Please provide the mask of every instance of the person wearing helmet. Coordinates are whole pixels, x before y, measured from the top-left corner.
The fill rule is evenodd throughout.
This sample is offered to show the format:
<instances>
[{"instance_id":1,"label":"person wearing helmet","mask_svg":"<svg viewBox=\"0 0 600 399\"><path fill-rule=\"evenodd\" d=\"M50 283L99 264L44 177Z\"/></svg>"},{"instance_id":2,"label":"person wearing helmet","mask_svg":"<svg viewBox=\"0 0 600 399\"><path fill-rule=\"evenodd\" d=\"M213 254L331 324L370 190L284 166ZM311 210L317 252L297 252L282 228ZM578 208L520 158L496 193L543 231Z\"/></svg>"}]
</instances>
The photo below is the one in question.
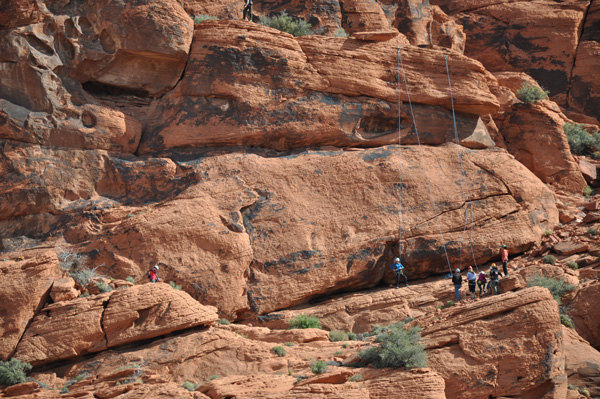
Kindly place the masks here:
<instances>
[{"instance_id":1,"label":"person wearing helmet","mask_svg":"<svg viewBox=\"0 0 600 399\"><path fill-rule=\"evenodd\" d=\"M486 284L487 280L486 275L484 271L481 271L477 279L477 284L479 288L479 297L481 297L486 291Z\"/></svg>"},{"instance_id":2,"label":"person wearing helmet","mask_svg":"<svg viewBox=\"0 0 600 399\"><path fill-rule=\"evenodd\" d=\"M507 266L508 260L508 252L507 247L506 245L502 245L501 248L501 254L500 252L502 262L502 266L504 274L504 277L508 276L508 270Z\"/></svg>"},{"instance_id":3,"label":"person wearing helmet","mask_svg":"<svg viewBox=\"0 0 600 399\"><path fill-rule=\"evenodd\" d=\"M490 281L488 284L488 289L492 288L491 289L490 294L492 295L499 294L498 286L499 284L499 279L500 273L495 263L492 263L490 270Z\"/></svg>"},{"instance_id":4,"label":"person wearing helmet","mask_svg":"<svg viewBox=\"0 0 600 399\"><path fill-rule=\"evenodd\" d=\"M453 274L452 279L452 281L455 287L455 291L457 302L460 301L460 290L462 283L462 277L460 273L460 269L458 267Z\"/></svg>"},{"instance_id":5,"label":"person wearing helmet","mask_svg":"<svg viewBox=\"0 0 600 399\"><path fill-rule=\"evenodd\" d=\"M473 268L472 266L469 266L468 270L467 277L469 292L471 299L475 299L475 292L477 275L474 273Z\"/></svg>"},{"instance_id":6,"label":"person wearing helmet","mask_svg":"<svg viewBox=\"0 0 600 399\"><path fill-rule=\"evenodd\" d=\"M400 288L399 287L400 276L404 277L405 286L407 287L408 285L407 278L405 274L403 273L404 267L400 262L400 258L396 257L393 264L390 267L396 276L396 289Z\"/></svg>"},{"instance_id":7,"label":"person wearing helmet","mask_svg":"<svg viewBox=\"0 0 600 399\"><path fill-rule=\"evenodd\" d=\"M148 276L151 283L153 283L159 281L159 279L157 275L159 268L159 267L160 266L156 265L150 269L149 274Z\"/></svg>"}]
</instances>

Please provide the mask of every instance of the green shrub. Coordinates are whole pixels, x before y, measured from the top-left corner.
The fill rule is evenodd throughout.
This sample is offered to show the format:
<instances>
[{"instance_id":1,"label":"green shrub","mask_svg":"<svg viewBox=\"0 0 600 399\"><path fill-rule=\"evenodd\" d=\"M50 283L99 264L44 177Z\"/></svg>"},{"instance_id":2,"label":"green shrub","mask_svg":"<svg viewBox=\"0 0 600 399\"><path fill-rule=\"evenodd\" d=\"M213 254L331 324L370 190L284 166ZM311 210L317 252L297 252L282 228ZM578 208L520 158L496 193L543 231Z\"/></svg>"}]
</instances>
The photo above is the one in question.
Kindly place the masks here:
<instances>
[{"instance_id":1,"label":"green shrub","mask_svg":"<svg viewBox=\"0 0 600 399\"><path fill-rule=\"evenodd\" d=\"M196 390L196 389L199 385L194 383L190 381L185 381L182 385L182 387L192 392Z\"/></svg>"},{"instance_id":2,"label":"green shrub","mask_svg":"<svg viewBox=\"0 0 600 399\"><path fill-rule=\"evenodd\" d=\"M587 233L591 235L591 236L595 236L600 235L600 231L596 229L592 228L589 228L587 231Z\"/></svg>"},{"instance_id":3,"label":"green shrub","mask_svg":"<svg viewBox=\"0 0 600 399\"><path fill-rule=\"evenodd\" d=\"M351 331L347 333L348 339L348 340L352 340L353 341L357 339L357 335L353 332L352 333Z\"/></svg>"},{"instance_id":4,"label":"green shrub","mask_svg":"<svg viewBox=\"0 0 600 399\"><path fill-rule=\"evenodd\" d=\"M348 335L346 332L338 330L333 330L335 331L330 331L329 336L329 338L331 342L344 341L348 340Z\"/></svg>"},{"instance_id":5,"label":"green shrub","mask_svg":"<svg viewBox=\"0 0 600 399\"><path fill-rule=\"evenodd\" d=\"M583 195L587 197L588 197L594 194L594 190L591 186L587 185L586 186L583 190Z\"/></svg>"},{"instance_id":6,"label":"green shrub","mask_svg":"<svg viewBox=\"0 0 600 399\"><path fill-rule=\"evenodd\" d=\"M269 17L261 16L259 18L259 23L263 25L289 33L295 36L303 36L308 35L312 33L310 29L312 25L301 19L299 19L296 21L284 11L278 16Z\"/></svg>"},{"instance_id":7,"label":"green shrub","mask_svg":"<svg viewBox=\"0 0 600 399\"><path fill-rule=\"evenodd\" d=\"M291 342L287 342L283 345L288 346L294 346L294 342L289 341Z\"/></svg>"},{"instance_id":8,"label":"green shrub","mask_svg":"<svg viewBox=\"0 0 600 399\"><path fill-rule=\"evenodd\" d=\"M348 349L349 345L348 343L344 343L342 346L342 348L346 349L347 347Z\"/></svg>"},{"instance_id":9,"label":"green shrub","mask_svg":"<svg viewBox=\"0 0 600 399\"><path fill-rule=\"evenodd\" d=\"M212 375L207 379L210 381L214 380L220 377L217 375Z\"/></svg>"},{"instance_id":10,"label":"green shrub","mask_svg":"<svg viewBox=\"0 0 600 399\"><path fill-rule=\"evenodd\" d=\"M578 390L578 388L572 384L568 384L568 390Z\"/></svg>"},{"instance_id":11,"label":"green shrub","mask_svg":"<svg viewBox=\"0 0 600 399\"><path fill-rule=\"evenodd\" d=\"M348 37L348 35L344 29L345 28L339 27L334 33L334 37L337 37L344 38Z\"/></svg>"},{"instance_id":12,"label":"green shrub","mask_svg":"<svg viewBox=\"0 0 600 399\"><path fill-rule=\"evenodd\" d=\"M342 351L335 351L333 355L336 356L342 355L344 352Z\"/></svg>"},{"instance_id":13,"label":"green shrub","mask_svg":"<svg viewBox=\"0 0 600 399\"><path fill-rule=\"evenodd\" d=\"M216 20L220 19L218 17L209 15L202 14L194 17L193 18L195 24L199 24L207 20Z\"/></svg>"},{"instance_id":14,"label":"green shrub","mask_svg":"<svg viewBox=\"0 0 600 399\"><path fill-rule=\"evenodd\" d=\"M393 367L403 367L409 369L423 367L427 367L427 360L426 353L423 346L419 342L421 329L415 326L405 330L403 323L398 323L389 327L388 333L378 335L375 342L380 344L379 347L370 348L364 351L359 352L359 356L362 360L373 364L373 366L378 368Z\"/></svg>"},{"instance_id":15,"label":"green shrub","mask_svg":"<svg viewBox=\"0 0 600 399\"><path fill-rule=\"evenodd\" d=\"M352 375L349 379L348 377L348 381L355 382L363 381L363 378L361 374L354 374L356 375Z\"/></svg>"},{"instance_id":16,"label":"green shrub","mask_svg":"<svg viewBox=\"0 0 600 399\"><path fill-rule=\"evenodd\" d=\"M136 283L135 278L131 276L128 276L125 280L135 285Z\"/></svg>"},{"instance_id":17,"label":"green shrub","mask_svg":"<svg viewBox=\"0 0 600 399\"><path fill-rule=\"evenodd\" d=\"M600 133L596 131L590 134L581 124L569 123L564 123L563 129L568 141L568 143L572 153L578 155L589 155L594 153L600 149Z\"/></svg>"},{"instance_id":18,"label":"green shrub","mask_svg":"<svg viewBox=\"0 0 600 399\"><path fill-rule=\"evenodd\" d=\"M553 265L556 263L557 259L552 255L547 255L543 257L543 261L544 263Z\"/></svg>"},{"instance_id":19,"label":"green shrub","mask_svg":"<svg viewBox=\"0 0 600 399\"><path fill-rule=\"evenodd\" d=\"M577 263L578 262L569 262L568 261L567 266L574 270L577 270L579 267Z\"/></svg>"},{"instance_id":20,"label":"green shrub","mask_svg":"<svg viewBox=\"0 0 600 399\"><path fill-rule=\"evenodd\" d=\"M528 82L524 82L522 86L517 90L516 95L518 99L525 103L533 103L539 100L543 100L548 98L549 92L541 88L537 85L532 84Z\"/></svg>"},{"instance_id":21,"label":"green shrub","mask_svg":"<svg viewBox=\"0 0 600 399\"><path fill-rule=\"evenodd\" d=\"M12 358L7 361L0 361L0 385L4 385L9 386L25 382L26 380L26 371L31 370L32 366L28 363L20 361L20 359Z\"/></svg>"},{"instance_id":22,"label":"green shrub","mask_svg":"<svg viewBox=\"0 0 600 399\"><path fill-rule=\"evenodd\" d=\"M543 235L547 237L553 234L553 231L551 230L545 230L543 234Z\"/></svg>"},{"instance_id":23,"label":"green shrub","mask_svg":"<svg viewBox=\"0 0 600 399\"><path fill-rule=\"evenodd\" d=\"M319 320L317 317L305 315L299 315L291 319L289 323L291 329L292 329L321 328L321 325Z\"/></svg>"},{"instance_id":24,"label":"green shrub","mask_svg":"<svg viewBox=\"0 0 600 399\"><path fill-rule=\"evenodd\" d=\"M443 309L451 307L455 305L455 302L452 300L448 300L446 304L444 305L439 306L439 309Z\"/></svg>"},{"instance_id":25,"label":"green shrub","mask_svg":"<svg viewBox=\"0 0 600 399\"><path fill-rule=\"evenodd\" d=\"M326 372L327 370L327 364L326 362L322 360L318 360L310 365L310 367L311 371L315 374L322 374Z\"/></svg>"},{"instance_id":26,"label":"green shrub","mask_svg":"<svg viewBox=\"0 0 600 399\"><path fill-rule=\"evenodd\" d=\"M172 288L177 290L181 290L182 289L182 285L177 285L175 282L171 281L170 280L169 284L171 287Z\"/></svg>"},{"instance_id":27,"label":"green shrub","mask_svg":"<svg viewBox=\"0 0 600 399\"><path fill-rule=\"evenodd\" d=\"M579 388L579 393L584 396L589 398L591 395L588 389L586 388Z\"/></svg>"},{"instance_id":28,"label":"green shrub","mask_svg":"<svg viewBox=\"0 0 600 399\"><path fill-rule=\"evenodd\" d=\"M574 329L576 329L572 320L568 315L564 314L560 314L560 316L561 324L562 324L569 328Z\"/></svg>"},{"instance_id":29,"label":"green shrub","mask_svg":"<svg viewBox=\"0 0 600 399\"><path fill-rule=\"evenodd\" d=\"M276 346L272 348L272 351L280 357L284 357L286 354L286 353L285 349L281 346Z\"/></svg>"},{"instance_id":30,"label":"green shrub","mask_svg":"<svg viewBox=\"0 0 600 399\"><path fill-rule=\"evenodd\" d=\"M530 278L527 282L528 286L538 286L547 288L551 293L556 301L561 305L561 298L567 293L571 291L576 287L563 281L558 279L546 277L539 274L536 274Z\"/></svg>"},{"instance_id":31,"label":"green shrub","mask_svg":"<svg viewBox=\"0 0 600 399\"><path fill-rule=\"evenodd\" d=\"M230 325L231 323L228 319L222 318L217 321L217 323L218 323L222 325Z\"/></svg>"},{"instance_id":32,"label":"green shrub","mask_svg":"<svg viewBox=\"0 0 600 399\"><path fill-rule=\"evenodd\" d=\"M85 287L88 284L94 279L95 279L101 276L96 272L97 267L93 269L85 268L81 269L70 273L71 276L76 282Z\"/></svg>"},{"instance_id":33,"label":"green shrub","mask_svg":"<svg viewBox=\"0 0 600 399\"><path fill-rule=\"evenodd\" d=\"M103 293L113 291L113 289L110 285L103 281L100 281L95 283L96 287Z\"/></svg>"}]
</instances>

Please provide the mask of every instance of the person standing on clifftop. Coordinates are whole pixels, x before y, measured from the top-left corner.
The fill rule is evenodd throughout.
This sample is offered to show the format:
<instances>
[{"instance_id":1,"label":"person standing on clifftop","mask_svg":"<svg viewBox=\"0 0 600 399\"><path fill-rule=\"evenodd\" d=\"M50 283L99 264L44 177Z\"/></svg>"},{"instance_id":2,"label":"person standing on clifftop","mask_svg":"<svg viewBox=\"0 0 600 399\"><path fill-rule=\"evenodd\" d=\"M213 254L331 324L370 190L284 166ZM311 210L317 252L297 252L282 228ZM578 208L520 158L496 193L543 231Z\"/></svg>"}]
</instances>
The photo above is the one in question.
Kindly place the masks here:
<instances>
[{"instance_id":1,"label":"person standing on clifftop","mask_svg":"<svg viewBox=\"0 0 600 399\"><path fill-rule=\"evenodd\" d=\"M508 254L507 247L506 245L502 245L501 248L501 256L502 264L504 275L504 277L508 276L508 270L507 266L508 260Z\"/></svg>"},{"instance_id":2,"label":"person standing on clifftop","mask_svg":"<svg viewBox=\"0 0 600 399\"><path fill-rule=\"evenodd\" d=\"M246 20L252 21L252 10L253 0L244 0L243 19Z\"/></svg>"},{"instance_id":3,"label":"person standing on clifftop","mask_svg":"<svg viewBox=\"0 0 600 399\"><path fill-rule=\"evenodd\" d=\"M149 274L148 276L151 283L155 283L155 282L159 281L159 279L157 275L159 268L158 264L157 266L156 264L151 270L150 268Z\"/></svg>"},{"instance_id":4,"label":"person standing on clifftop","mask_svg":"<svg viewBox=\"0 0 600 399\"><path fill-rule=\"evenodd\" d=\"M453 274L452 279L452 281L455 287L455 291L457 302L461 301L460 300L460 289L462 285L462 277L460 273L460 269L457 268Z\"/></svg>"},{"instance_id":5,"label":"person standing on clifftop","mask_svg":"<svg viewBox=\"0 0 600 399\"><path fill-rule=\"evenodd\" d=\"M390 267L393 271L396 276L396 289L400 288L399 287L399 283L400 277L401 276L404 278L405 286L408 286L407 279L407 278L403 272L404 268L404 266L400 263L400 259L396 257L394 262Z\"/></svg>"}]
</instances>

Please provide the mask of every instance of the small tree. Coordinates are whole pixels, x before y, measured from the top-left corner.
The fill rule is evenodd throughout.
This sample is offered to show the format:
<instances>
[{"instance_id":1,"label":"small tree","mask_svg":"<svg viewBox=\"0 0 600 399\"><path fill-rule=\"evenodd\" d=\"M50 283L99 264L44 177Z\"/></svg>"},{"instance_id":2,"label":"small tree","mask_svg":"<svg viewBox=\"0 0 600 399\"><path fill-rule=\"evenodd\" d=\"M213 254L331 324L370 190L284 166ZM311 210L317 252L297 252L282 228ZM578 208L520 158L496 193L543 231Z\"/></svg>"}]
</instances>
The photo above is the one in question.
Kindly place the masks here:
<instances>
[{"instance_id":1,"label":"small tree","mask_svg":"<svg viewBox=\"0 0 600 399\"><path fill-rule=\"evenodd\" d=\"M589 155L594 153L600 149L600 134L597 130L592 133L588 132L582 125L568 122L563 125L563 129L568 141L569 146L572 153L578 155Z\"/></svg>"},{"instance_id":2,"label":"small tree","mask_svg":"<svg viewBox=\"0 0 600 399\"><path fill-rule=\"evenodd\" d=\"M291 329L321 328L321 325L319 320L317 317L305 315L299 315L291 319L289 323Z\"/></svg>"},{"instance_id":3,"label":"small tree","mask_svg":"<svg viewBox=\"0 0 600 399\"><path fill-rule=\"evenodd\" d=\"M345 341L348 340L348 335L345 331L334 330L329 333L329 338L331 342L341 341Z\"/></svg>"},{"instance_id":4,"label":"small tree","mask_svg":"<svg viewBox=\"0 0 600 399\"><path fill-rule=\"evenodd\" d=\"M550 291L554 298L560 306L562 296L571 291L576 287L561 280L544 276L540 274L536 274L530 278L527 282L528 286L538 286L546 288Z\"/></svg>"},{"instance_id":5,"label":"small tree","mask_svg":"<svg viewBox=\"0 0 600 399\"><path fill-rule=\"evenodd\" d=\"M403 323L397 323L389 327L388 333L379 334L374 342L381 344L379 347L368 349L359 353L359 357L363 360L373 364L373 366L378 368L393 367L397 368L402 367L409 369L413 368L426 367L427 363L426 353L423 346L419 342L421 329L415 326L405 330Z\"/></svg>"},{"instance_id":6,"label":"small tree","mask_svg":"<svg viewBox=\"0 0 600 399\"><path fill-rule=\"evenodd\" d=\"M327 364L326 362L322 360L318 360L310 365L311 371L316 374L322 374L326 372L327 370Z\"/></svg>"},{"instance_id":7,"label":"small tree","mask_svg":"<svg viewBox=\"0 0 600 399\"><path fill-rule=\"evenodd\" d=\"M556 262L556 257L555 257L552 255L547 255L543 257L543 261L544 263L554 265Z\"/></svg>"},{"instance_id":8,"label":"small tree","mask_svg":"<svg viewBox=\"0 0 600 399\"><path fill-rule=\"evenodd\" d=\"M539 100L543 100L548 98L549 92L540 88L537 84L532 84L528 82L524 82L522 86L517 90L516 95L518 99L525 103L533 103Z\"/></svg>"},{"instance_id":9,"label":"small tree","mask_svg":"<svg viewBox=\"0 0 600 399\"><path fill-rule=\"evenodd\" d=\"M308 35L312 33L310 29L312 25L301 19L295 20L284 11L278 16L269 17L261 16L259 18L259 23L263 25L289 33L295 36L303 36Z\"/></svg>"},{"instance_id":10,"label":"small tree","mask_svg":"<svg viewBox=\"0 0 600 399\"><path fill-rule=\"evenodd\" d=\"M12 358L7 361L0 361L0 385L5 385L9 386L25 382L26 380L26 371L31 370L32 366L28 363L20 361L20 359Z\"/></svg>"},{"instance_id":11,"label":"small tree","mask_svg":"<svg viewBox=\"0 0 600 399\"><path fill-rule=\"evenodd\" d=\"M285 349L281 346L276 346L272 348L272 351L280 357L284 357L286 354L286 353Z\"/></svg>"}]
</instances>

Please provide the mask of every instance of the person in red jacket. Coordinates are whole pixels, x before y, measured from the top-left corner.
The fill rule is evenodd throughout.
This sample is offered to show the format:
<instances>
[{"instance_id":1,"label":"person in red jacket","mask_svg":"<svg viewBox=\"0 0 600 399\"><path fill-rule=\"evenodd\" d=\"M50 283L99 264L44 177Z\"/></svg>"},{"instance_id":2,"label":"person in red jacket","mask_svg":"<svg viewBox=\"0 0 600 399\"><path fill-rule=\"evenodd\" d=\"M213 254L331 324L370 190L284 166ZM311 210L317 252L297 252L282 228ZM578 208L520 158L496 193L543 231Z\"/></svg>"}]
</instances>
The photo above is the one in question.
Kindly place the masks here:
<instances>
[{"instance_id":1,"label":"person in red jacket","mask_svg":"<svg viewBox=\"0 0 600 399\"><path fill-rule=\"evenodd\" d=\"M504 275L504 277L508 276L508 270L507 266L508 260L508 254L507 247L506 245L502 245L501 248L501 256L502 264Z\"/></svg>"},{"instance_id":2,"label":"person in red jacket","mask_svg":"<svg viewBox=\"0 0 600 399\"><path fill-rule=\"evenodd\" d=\"M159 281L159 279L157 275L159 268L158 264L157 266L156 264L149 272L149 278L152 283Z\"/></svg>"}]
</instances>

